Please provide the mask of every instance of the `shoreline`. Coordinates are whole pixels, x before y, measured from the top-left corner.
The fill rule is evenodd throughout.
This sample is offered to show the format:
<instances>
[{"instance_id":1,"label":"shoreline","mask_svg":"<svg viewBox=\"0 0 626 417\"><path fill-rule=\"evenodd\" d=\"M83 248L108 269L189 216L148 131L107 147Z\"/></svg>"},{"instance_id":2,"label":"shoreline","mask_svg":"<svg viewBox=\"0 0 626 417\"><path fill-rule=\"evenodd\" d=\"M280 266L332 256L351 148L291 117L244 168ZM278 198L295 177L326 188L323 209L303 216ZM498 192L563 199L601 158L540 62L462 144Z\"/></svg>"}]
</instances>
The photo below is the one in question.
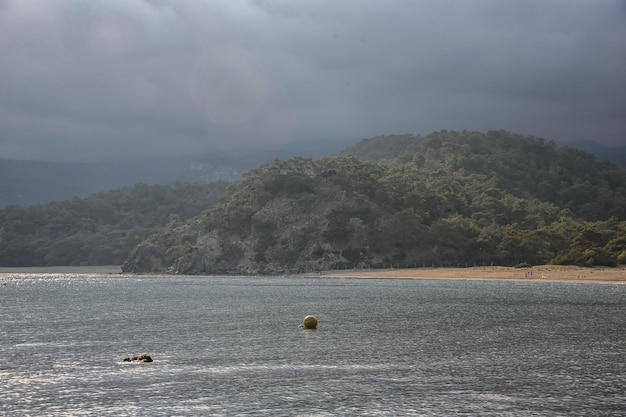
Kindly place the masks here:
<instances>
[{"instance_id":1,"label":"shoreline","mask_svg":"<svg viewBox=\"0 0 626 417\"><path fill-rule=\"evenodd\" d=\"M37 273L46 274L122 274L121 266L115 265L104 265L102 266L52 266L30 267L0 267L0 274L18 273L31 274L39 274Z\"/></svg>"},{"instance_id":2,"label":"shoreline","mask_svg":"<svg viewBox=\"0 0 626 417\"><path fill-rule=\"evenodd\" d=\"M319 275L324 277L386 279L392 278L399 279L411 279L476 280L524 281L535 282L558 282L626 284L626 266L622 265L618 267L589 267L550 265L542 265L525 268L490 266L459 268L419 268L371 270L330 271Z\"/></svg>"},{"instance_id":3,"label":"shoreline","mask_svg":"<svg viewBox=\"0 0 626 417\"><path fill-rule=\"evenodd\" d=\"M428 280L432 279L453 280L489 280L512 281L599 283L626 284L626 265L615 267L590 267L547 265L540 265L527 268L522 268L491 266L480 266L464 268L412 268L400 269L336 270L317 273L310 273L296 274L291 276L346 279L344 278L367 279L417 279ZM115 265L103 266L62 266L40 267L0 267L0 274L93 274L116 275L122 274L121 266Z\"/></svg>"}]
</instances>

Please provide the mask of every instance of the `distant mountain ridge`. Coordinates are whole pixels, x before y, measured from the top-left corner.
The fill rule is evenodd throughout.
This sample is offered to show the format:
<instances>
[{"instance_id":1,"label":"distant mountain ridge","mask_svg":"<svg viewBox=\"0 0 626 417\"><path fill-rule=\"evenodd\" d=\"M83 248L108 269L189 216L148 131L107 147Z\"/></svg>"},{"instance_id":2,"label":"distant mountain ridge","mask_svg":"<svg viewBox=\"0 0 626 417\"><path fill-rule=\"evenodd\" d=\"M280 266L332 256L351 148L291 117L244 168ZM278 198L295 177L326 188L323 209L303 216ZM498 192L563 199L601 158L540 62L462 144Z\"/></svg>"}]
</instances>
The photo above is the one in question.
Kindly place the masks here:
<instances>
[{"instance_id":1,"label":"distant mountain ridge","mask_svg":"<svg viewBox=\"0 0 626 417\"><path fill-rule=\"evenodd\" d=\"M607 146L591 140L579 140L577 141L572 141L564 143L563 146L568 146L588 152L602 160L607 160L621 167L626 169L626 146Z\"/></svg>"},{"instance_id":2,"label":"distant mountain ridge","mask_svg":"<svg viewBox=\"0 0 626 417\"><path fill-rule=\"evenodd\" d=\"M96 192L107 191L139 183L152 184L169 184L177 181L196 183L206 183L216 181L226 181L230 182L240 180L243 173L261 164L269 162L275 158L288 158L300 155L319 157L340 151L342 141L323 141L317 144L294 144L282 147L269 147L265 149L250 148L242 151L237 155L232 155L219 151L212 151L192 157L177 157L158 159L123 159L112 161L92 163L39 161L0 159L0 208L13 204L24 206L64 200L76 197L86 197Z\"/></svg>"},{"instance_id":3,"label":"distant mountain ridge","mask_svg":"<svg viewBox=\"0 0 626 417\"><path fill-rule=\"evenodd\" d=\"M202 183L221 180L232 181L240 179L242 171L235 167L208 161L189 162L173 160L165 161L125 161L117 163L67 163L40 161L23 161L0 159L0 208L13 204L24 206L64 200L76 197L85 197L94 193L111 190L140 183L153 184L169 184L176 181Z\"/></svg>"}]
</instances>

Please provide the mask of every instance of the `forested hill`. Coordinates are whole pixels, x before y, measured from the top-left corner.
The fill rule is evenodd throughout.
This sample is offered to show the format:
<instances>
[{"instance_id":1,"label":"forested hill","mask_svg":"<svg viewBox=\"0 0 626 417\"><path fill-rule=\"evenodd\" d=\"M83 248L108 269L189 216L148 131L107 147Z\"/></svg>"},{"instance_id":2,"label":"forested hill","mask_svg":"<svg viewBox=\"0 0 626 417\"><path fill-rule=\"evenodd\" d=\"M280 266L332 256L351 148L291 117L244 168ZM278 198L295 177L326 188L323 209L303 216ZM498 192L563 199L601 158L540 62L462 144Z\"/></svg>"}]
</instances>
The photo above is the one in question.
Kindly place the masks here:
<instances>
[{"instance_id":1,"label":"forested hill","mask_svg":"<svg viewBox=\"0 0 626 417\"><path fill-rule=\"evenodd\" d=\"M612 265L626 261L626 172L609 163L597 161L592 155L569 148L560 148L550 141L498 131L486 133L441 131L423 137L405 136L387 136L364 140L340 155L316 160L296 158L264 165L247 173L242 181L231 185L219 204L205 214L180 225L172 224L139 245L124 265L124 271L191 273L281 273L311 271L347 267L397 265L401 266L494 264L503 265L554 263L572 263L590 265Z\"/></svg>"},{"instance_id":2,"label":"forested hill","mask_svg":"<svg viewBox=\"0 0 626 417\"><path fill-rule=\"evenodd\" d=\"M16 205L0 208L0 266L96 265L121 264L136 245L171 222L175 223L196 216L215 205L226 189L226 181L205 184L174 183L170 185L149 185L141 183L111 191L97 193L85 198L78 198L24 207Z\"/></svg>"},{"instance_id":3,"label":"forested hill","mask_svg":"<svg viewBox=\"0 0 626 417\"><path fill-rule=\"evenodd\" d=\"M518 197L555 203L561 208L570 210L576 215L588 220L598 220L615 216L622 219L626 219L626 196L623 192L626 180L626 171L608 162L598 160L591 154L571 147L558 147L554 142L527 136L523 136L503 131L490 131L485 134L476 132L458 132L440 131L424 137L408 135L383 136L364 140L343 152L364 160L392 164L403 164L410 163L428 172L454 173L461 176L480 175L495 181L499 189Z\"/></svg>"}]
</instances>

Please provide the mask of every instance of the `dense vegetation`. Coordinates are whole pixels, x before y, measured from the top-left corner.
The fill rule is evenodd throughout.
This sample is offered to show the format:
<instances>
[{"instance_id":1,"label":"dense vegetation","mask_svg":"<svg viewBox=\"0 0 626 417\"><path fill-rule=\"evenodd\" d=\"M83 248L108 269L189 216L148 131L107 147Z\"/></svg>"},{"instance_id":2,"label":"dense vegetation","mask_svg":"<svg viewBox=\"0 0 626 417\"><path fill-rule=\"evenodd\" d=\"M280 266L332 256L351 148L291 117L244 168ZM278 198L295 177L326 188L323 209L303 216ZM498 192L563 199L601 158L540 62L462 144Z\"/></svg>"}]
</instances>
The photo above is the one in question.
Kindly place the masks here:
<instances>
[{"instance_id":1,"label":"dense vegetation","mask_svg":"<svg viewBox=\"0 0 626 417\"><path fill-rule=\"evenodd\" d=\"M569 209L574 216L591 221L614 217L626 220L626 196L623 192L626 186L626 172L610 163L599 161L591 154L569 147L557 147L554 142L500 131L491 131L485 134L473 132L453 132L441 131L421 138L408 135L379 137L365 140L344 152L365 160L382 162L392 165L411 164L431 175L453 176L467 178L476 175L494 182L499 189L516 197L553 203L562 209Z\"/></svg>"},{"instance_id":2,"label":"dense vegetation","mask_svg":"<svg viewBox=\"0 0 626 417\"><path fill-rule=\"evenodd\" d=\"M111 191L98 193L87 197L24 207L20 206L9 206L0 210L0 266L92 265L121 264L137 244L170 222L188 219L214 206L227 187L225 181L207 184L176 183L171 185L152 185L140 184Z\"/></svg>"},{"instance_id":3,"label":"dense vegetation","mask_svg":"<svg viewBox=\"0 0 626 417\"><path fill-rule=\"evenodd\" d=\"M298 158L263 165L245 174L243 180L226 187L226 183L155 185L140 184L81 198L25 207L11 206L0 209L0 266L84 265L121 264L138 244L143 241L127 262L127 270L139 271L160 269L176 272L249 272L272 273L364 266L396 266L500 264L507 265L552 263L590 265L613 265L626 262L626 171L576 149L557 146L551 141L499 131L483 133L439 131L426 136L398 135L365 139L341 154L317 160Z\"/></svg>"},{"instance_id":4,"label":"dense vegetation","mask_svg":"<svg viewBox=\"0 0 626 417\"><path fill-rule=\"evenodd\" d=\"M185 225L170 227L139 246L125 267L128 271L157 270L186 273L227 272L279 273L344 267L397 265L402 266L442 265L461 266L479 264L511 265L553 263L592 265L612 265L626 261L626 172L609 163L596 160L592 155L570 148L559 148L552 142L502 131L483 133L441 131L421 138L409 135L379 137L362 141L341 155L316 160L297 158L267 164L247 173L242 181L232 185L216 208Z\"/></svg>"}]
</instances>

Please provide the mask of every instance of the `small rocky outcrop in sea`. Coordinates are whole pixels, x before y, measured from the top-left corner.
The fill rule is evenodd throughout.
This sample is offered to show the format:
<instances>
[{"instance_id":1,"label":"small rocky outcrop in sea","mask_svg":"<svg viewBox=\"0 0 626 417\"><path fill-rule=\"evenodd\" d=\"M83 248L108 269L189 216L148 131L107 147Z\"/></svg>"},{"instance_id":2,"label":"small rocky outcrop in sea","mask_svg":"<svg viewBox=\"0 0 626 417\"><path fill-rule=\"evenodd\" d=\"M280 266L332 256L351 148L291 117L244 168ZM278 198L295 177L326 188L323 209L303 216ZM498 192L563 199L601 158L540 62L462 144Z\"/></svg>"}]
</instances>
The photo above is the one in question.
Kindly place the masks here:
<instances>
[{"instance_id":1,"label":"small rocky outcrop in sea","mask_svg":"<svg viewBox=\"0 0 626 417\"><path fill-rule=\"evenodd\" d=\"M146 354L141 354L143 355L135 356L129 356L124 358L122 362L153 362L153 360L150 355Z\"/></svg>"}]
</instances>

